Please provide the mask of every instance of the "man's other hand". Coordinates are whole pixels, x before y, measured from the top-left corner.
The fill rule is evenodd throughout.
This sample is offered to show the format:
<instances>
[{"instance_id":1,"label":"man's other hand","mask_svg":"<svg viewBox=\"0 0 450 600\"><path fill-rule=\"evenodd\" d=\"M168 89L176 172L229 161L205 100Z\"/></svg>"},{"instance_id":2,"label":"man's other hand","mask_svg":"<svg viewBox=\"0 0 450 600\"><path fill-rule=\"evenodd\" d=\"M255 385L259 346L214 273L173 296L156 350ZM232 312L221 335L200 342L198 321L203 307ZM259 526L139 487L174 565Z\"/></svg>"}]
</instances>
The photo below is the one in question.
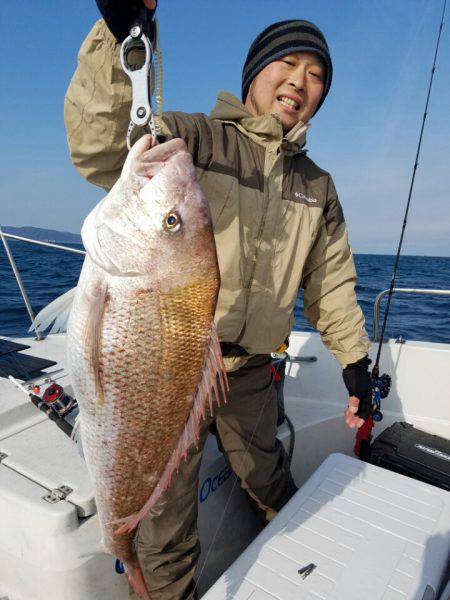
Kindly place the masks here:
<instances>
[{"instance_id":1,"label":"man's other hand","mask_svg":"<svg viewBox=\"0 0 450 600\"><path fill-rule=\"evenodd\" d=\"M348 365L343 371L343 379L349 393L349 403L344 415L345 421L350 428L361 427L364 421L372 413L372 381L368 368L372 361L366 356L356 362Z\"/></svg>"},{"instance_id":2,"label":"man's other hand","mask_svg":"<svg viewBox=\"0 0 450 600\"><path fill-rule=\"evenodd\" d=\"M122 42L129 34L130 29L134 23L138 18L143 22L145 31L152 41L154 37L154 29L153 16L157 6L157 0L96 0L99 10L109 29L118 42Z\"/></svg>"},{"instance_id":3,"label":"man's other hand","mask_svg":"<svg viewBox=\"0 0 450 600\"><path fill-rule=\"evenodd\" d=\"M357 414L360 402L356 396L350 396L348 406L344 414L344 418L347 425L351 428L355 427L359 428L364 424L364 419L360 418Z\"/></svg>"}]
</instances>

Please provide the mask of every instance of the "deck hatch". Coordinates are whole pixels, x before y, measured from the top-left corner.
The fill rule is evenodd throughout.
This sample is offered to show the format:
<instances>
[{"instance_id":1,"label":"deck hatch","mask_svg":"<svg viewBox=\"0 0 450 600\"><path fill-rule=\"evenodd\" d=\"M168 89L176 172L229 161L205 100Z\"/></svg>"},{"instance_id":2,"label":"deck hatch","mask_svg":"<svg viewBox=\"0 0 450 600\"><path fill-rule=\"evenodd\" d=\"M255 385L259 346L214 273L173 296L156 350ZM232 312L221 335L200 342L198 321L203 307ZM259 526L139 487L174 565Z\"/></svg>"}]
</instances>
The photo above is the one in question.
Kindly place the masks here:
<instances>
[{"instance_id":1,"label":"deck hatch","mask_svg":"<svg viewBox=\"0 0 450 600\"><path fill-rule=\"evenodd\" d=\"M22 354L16 351L9 351L11 352L1 355L0 356L0 377L8 378L10 375L21 380L27 380L39 374L44 370L57 364L55 361L29 355Z\"/></svg>"},{"instance_id":2,"label":"deck hatch","mask_svg":"<svg viewBox=\"0 0 450 600\"><path fill-rule=\"evenodd\" d=\"M11 352L15 352L30 348L30 346L23 344L14 342L10 340L0 338L0 356L11 353Z\"/></svg>"},{"instance_id":3,"label":"deck hatch","mask_svg":"<svg viewBox=\"0 0 450 600\"><path fill-rule=\"evenodd\" d=\"M75 444L47 419L13 435L0 442L0 451L7 455L0 465L12 470L40 486L46 491L40 495L41 499L47 496L55 499L50 502L57 504L56 500L64 500L69 503L76 506L79 517L87 517L95 514L96 509L93 490L86 464L79 454Z\"/></svg>"}]
</instances>

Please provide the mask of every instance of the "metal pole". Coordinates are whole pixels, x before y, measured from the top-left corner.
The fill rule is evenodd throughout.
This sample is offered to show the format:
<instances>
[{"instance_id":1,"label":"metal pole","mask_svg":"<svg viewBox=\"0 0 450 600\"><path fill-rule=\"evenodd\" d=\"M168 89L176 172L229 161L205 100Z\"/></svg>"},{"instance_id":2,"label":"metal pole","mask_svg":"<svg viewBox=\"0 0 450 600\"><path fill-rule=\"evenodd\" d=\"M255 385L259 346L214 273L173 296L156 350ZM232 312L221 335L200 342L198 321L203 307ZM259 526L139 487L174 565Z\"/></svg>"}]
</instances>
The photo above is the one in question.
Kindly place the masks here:
<instances>
[{"instance_id":1,"label":"metal pole","mask_svg":"<svg viewBox=\"0 0 450 600\"><path fill-rule=\"evenodd\" d=\"M407 288L393 288L391 293L418 294L442 296L450 296L450 290L423 289ZM376 298L374 305L373 332L373 338L374 342L379 342L380 338L378 334L379 320L379 312L381 300L390 293L389 288L379 293Z\"/></svg>"},{"instance_id":2,"label":"metal pole","mask_svg":"<svg viewBox=\"0 0 450 600\"><path fill-rule=\"evenodd\" d=\"M22 281L14 259L5 236L0 227L0 234L4 247L17 282L21 293L32 324L33 324L35 317L26 291ZM36 339L40 341L40 340L44 339L37 327L35 327Z\"/></svg>"},{"instance_id":3,"label":"metal pole","mask_svg":"<svg viewBox=\"0 0 450 600\"><path fill-rule=\"evenodd\" d=\"M7 238L23 241L46 247L54 248L84 255L86 254L86 251L80 250L65 246L47 242L45 242L15 235L3 232L2 235Z\"/></svg>"}]
</instances>

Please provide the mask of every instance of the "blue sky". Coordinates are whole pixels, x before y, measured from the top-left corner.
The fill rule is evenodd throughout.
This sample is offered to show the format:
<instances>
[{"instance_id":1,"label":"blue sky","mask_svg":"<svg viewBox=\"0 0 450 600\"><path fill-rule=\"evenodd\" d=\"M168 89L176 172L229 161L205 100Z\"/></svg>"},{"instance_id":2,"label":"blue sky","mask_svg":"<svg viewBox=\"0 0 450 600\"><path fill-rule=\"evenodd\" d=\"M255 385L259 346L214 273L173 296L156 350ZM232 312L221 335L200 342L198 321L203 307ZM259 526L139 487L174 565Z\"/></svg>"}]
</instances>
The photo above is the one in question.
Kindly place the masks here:
<instances>
[{"instance_id":1,"label":"blue sky","mask_svg":"<svg viewBox=\"0 0 450 600\"><path fill-rule=\"evenodd\" d=\"M308 136L309 156L333 175L349 227L354 252L393 253L396 248L413 165L442 6L442 0L276 0L229 0L225 2L206 1L160 0L158 9L164 68L164 109L209 113L220 89L239 94L242 64L252 39L269 23L289 18L306 18L316 23L326 35L335 67L332 89L320 112L314 117ZM102 191L83 181L71 164L66 144L63 117L63 98L76 64L78 48L98 16L95 1L73 3L60 0L27 0L0 3L0 33L2 56L0 108L2 116L0 223L8 225L32 225L74 232L78 232L87 213L102 196ZM450 256L450 10L447 14L405 242L405 253Z\"/></svg>"}]
</instances>

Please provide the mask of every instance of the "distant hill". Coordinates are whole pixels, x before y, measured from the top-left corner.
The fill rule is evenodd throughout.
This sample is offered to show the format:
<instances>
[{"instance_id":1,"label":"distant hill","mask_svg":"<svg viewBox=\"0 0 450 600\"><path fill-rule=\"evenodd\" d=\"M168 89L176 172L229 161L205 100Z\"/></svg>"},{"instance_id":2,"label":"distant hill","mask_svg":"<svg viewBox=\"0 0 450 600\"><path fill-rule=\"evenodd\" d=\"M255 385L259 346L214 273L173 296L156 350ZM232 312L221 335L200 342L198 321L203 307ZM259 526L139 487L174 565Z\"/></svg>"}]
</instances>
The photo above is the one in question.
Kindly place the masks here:
<instances>
[{"instance_id":1,"label":"distant hill","mask_svg":"<svg viewBox=\"0 0 450 600\"><path fill-rule=\"evenodd\" d=\"M2 226L2 232L29 238L41 241L59 243L63 243L82 244L81 235L67 232L63 232L55 230L45 229L29 226L22 227Z\"/></svg>"}]
</instances>

